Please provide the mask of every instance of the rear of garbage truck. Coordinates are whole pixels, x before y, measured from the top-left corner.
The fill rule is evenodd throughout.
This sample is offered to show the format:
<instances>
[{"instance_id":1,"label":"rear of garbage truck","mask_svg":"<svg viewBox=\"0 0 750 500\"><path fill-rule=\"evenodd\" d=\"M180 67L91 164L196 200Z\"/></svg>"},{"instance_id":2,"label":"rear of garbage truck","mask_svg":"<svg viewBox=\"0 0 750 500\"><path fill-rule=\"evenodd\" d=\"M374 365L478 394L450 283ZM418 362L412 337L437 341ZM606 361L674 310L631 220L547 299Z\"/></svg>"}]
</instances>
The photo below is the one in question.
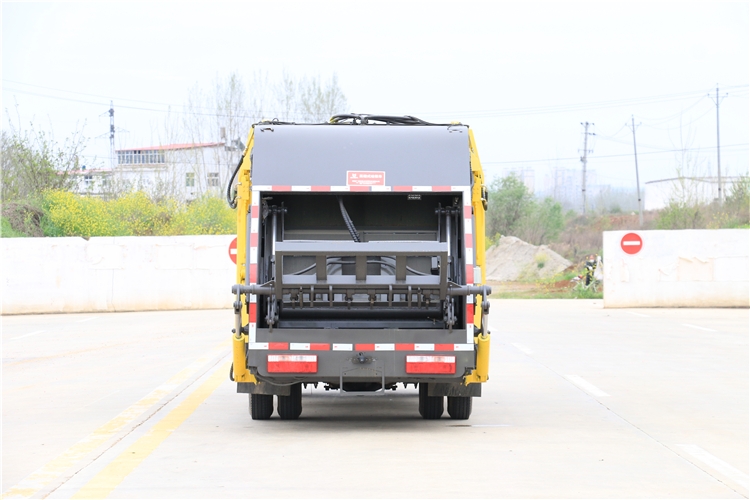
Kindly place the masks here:
<instances>
[{"instance_id":1,"label":"rear of garbage truck","mask_svg":"<svg viewBox=\"0 0 750 500\"><path fill-rule=\"evenodd\" d=\"M324 124L261 122L253 126L247 147L227 193L237 212L237 282L235 286L232 377L239 393L248 393L252 419L269 419L275 408L282 419L297 419L302 411L302 389L310 384L339 392L339 396L378 395L413 384L419 388L418 412L426 419L440 418L446 408L453 419L469 419L473 398L481 396L481 384L489 379L488 287L484 285L484 217L487 193L472 131L463 124L430 124L415 118L340 114Z\"/></svg>"}]
</instances>

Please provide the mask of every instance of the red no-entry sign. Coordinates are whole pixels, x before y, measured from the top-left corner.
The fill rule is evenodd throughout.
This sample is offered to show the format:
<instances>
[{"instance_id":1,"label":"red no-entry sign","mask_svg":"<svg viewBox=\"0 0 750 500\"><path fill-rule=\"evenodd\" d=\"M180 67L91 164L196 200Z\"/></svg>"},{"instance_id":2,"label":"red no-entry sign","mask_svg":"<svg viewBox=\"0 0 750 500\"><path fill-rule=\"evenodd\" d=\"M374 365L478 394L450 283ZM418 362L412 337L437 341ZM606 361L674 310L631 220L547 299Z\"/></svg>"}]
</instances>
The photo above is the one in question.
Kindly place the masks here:
<instances>
[{"instance_id":1,"label":"red no-entry sign","mask_svg":"<svg viewBox=\"0 0 750 500\"><path fill-rule=\"evenodd\" d=\"M641 238L638 234L634 233L628 233L622 237L621 243L621 247L624 252L628 254L636 254L642 249L643 243Z\"/></svg>"},{"instance_id":2,"label":"red no-entry sign","mask_svg":"<svg viewBox=\"0 0 750 500\"><path fill-rule=\"evenodd\" d=\"M231 260L234 264L236 264L237 256L237 238L235 237L230 244L228 250L229 256Z\"/></svg>"}]
</instances>

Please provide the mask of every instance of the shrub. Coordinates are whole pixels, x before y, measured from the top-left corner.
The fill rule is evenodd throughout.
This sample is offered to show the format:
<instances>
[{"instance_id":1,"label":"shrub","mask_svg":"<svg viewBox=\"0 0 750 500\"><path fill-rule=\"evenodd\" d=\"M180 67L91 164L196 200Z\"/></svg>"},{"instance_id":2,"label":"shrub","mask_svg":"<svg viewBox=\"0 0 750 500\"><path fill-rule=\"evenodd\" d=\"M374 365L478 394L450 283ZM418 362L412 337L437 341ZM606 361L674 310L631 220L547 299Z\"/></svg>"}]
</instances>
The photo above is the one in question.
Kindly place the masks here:
<instances>
[{"instance_id":1,"label":"shrub","mask_svg":"<svg viewBox=\"0 0 750 500\"><path fill-rule=\"evenodd\" d=\"M657 217L656 224L656 229L692 229L703 228L705 219L704 215L705 207L699 204L693 204L682 202L675 200L671 200L667 206L661 211Z\"/></svg>"},{"instance_id":2,"label":"shrub","mask_svg":"<svg viewBox=\"0 0 750 500\"><path fill-rule=\"evenodd\" d=\"M42 205L45 215L42 222L42 227L45 236L80 236L84 237L99 236L112 236L116 234L113 225L110 220L106 205L103 200L96 198L79 196L66 191L51 190L43 193L42 198Z\"/></svg>"},{"instance_id":3,"label":"shrub","mask_svg":"<svg viewBox=\"0 0 750 500\"><path fill-rule=\"evenodd\" d=\"M561 205L548 197L540 203L533 202L530 206L523 218L519 221L517 230L515 235L527 242L537 245L545 244L556 241L559 237L564 227L564 219Z\"/></svg>"},{"instance_id":4,"label":"shrub","mask_svg":"<svg viewBox=\"0 0 750 500\"><path fill-rule=\"evenodd\" d=\"M177 213L172 224L172 234L190 234L201 235L232 234L236 232L236 216L234 210L230 209L223 199L213 196L205 196L188 204L185 210Z\"/></svg>"},{"instance_id":5,"label":"shrub","mask_svg":"<svg viewBox=\"0 0 750 500\"><path fill-rule=\"evenodd\" d=\"M170 234L169 228L174 213L178 211L177 204L172 200L166 200L159 202L152 201L142 191L135 191L107 203L108 213L113 230L113 234L118 235L147 236Z\"/></svg>"},{"instance_id":6,"label":"shrub","mask_svg":"<svg viewBox=\"0 0 750 500\"><path fill-rule=\"evenodd\" d=\"M171 199L152 201L144 192L132 192L113 200L107 201L97 198L77 195L69 192L52 190L44 192L41 198L40 235L50 236L141 236L180 235L230 234L235 233L235 212L227 206L222 198L207 196L188 204L181 205ZM14 233L6 232L4 224L2 236L8 236Z\"/></svg>"},{"instance_id":7,"label":"shrub","mask_svg":"<svg viewBox=\"0 0 750 500\"><path fill-rule=\"evenodd\" d=\"M29 202L14 202L12 201L3 203L2 210L3 227L2 232L2 237L23 237L44 236L41 227L41 223L44 213L35 203Z\"/></svg>"}]
</instances>

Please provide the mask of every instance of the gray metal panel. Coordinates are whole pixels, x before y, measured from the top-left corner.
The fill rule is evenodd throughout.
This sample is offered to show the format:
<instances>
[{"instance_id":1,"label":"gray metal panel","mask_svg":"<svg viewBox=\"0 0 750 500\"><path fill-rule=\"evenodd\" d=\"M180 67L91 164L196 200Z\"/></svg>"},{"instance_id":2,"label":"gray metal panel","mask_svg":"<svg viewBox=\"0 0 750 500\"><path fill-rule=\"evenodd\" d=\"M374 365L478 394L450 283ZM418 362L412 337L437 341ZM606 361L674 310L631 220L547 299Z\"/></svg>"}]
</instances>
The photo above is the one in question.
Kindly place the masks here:
<instances>
[{"instance_id":1,"label":"gray metal panel","mask_svg":"<svg viewBox=\"0 0 750 500\"><path fill-rule=\"evenodd\" d=\"M344 186L347 182L347 171L385 171L385 185L394 186L432 185L437 186L470 186L470 157L467 126L452 126L306 125L257 125L253 153L252 180L255 185Z\"/></svg>"},{"instance_id":2,"label":"gray metal panel","mask_svg":"<svg viewBox=\"0 0 750 500\"><path fill-rule=\"evenodd\" d=\"M276 243L277 255L311 255L324 254L330 256L349 256L361 254L372 255L443 255L448 251L446 242L424 241L378 241L363 243L359 243L351 241L337 241L333 243L329 241L285 241Z\"/></svg>"},{"instance_id":3,"label":"gray metal panel","mask_svg":"<svg viewBox=\"0 0 750 500\"><path fill-rule=\"evenodd\" d=\"M352 360L358 356L358 351L333 351L249 350L247 356L249 367L256 367L259 374L265 379L272 382L282 382L291 378L303 382L338 382L343 367L349 368L368 368ZM387 382L422 380L439 381L445 383L458 382L462 381L465 371L475 367L475 353L470 351L435 352L413 351L370 351L365 353L382 367ZM270 354L278 354L313 355L317 357L318 369L315 374L289 374L269 373L267 369L267 359ZM447 355L455 357L456 365L456 373L450 374L406 374L406 355ZM368 380L375 381L380 381L380 377L369 373L366 377L358 377L362 381Z\"/></svg>"}]
</instances>

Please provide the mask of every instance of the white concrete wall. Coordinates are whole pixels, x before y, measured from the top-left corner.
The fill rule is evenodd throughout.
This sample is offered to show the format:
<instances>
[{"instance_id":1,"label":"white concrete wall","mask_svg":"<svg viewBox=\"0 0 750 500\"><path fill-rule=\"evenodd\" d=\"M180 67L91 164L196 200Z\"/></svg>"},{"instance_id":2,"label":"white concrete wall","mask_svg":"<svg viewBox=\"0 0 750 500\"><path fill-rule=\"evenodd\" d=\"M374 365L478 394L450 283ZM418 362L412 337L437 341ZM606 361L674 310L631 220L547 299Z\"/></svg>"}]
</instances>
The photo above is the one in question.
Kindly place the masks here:
<instances>
[{"instance_id":1,"label":"white concrete wall","mask_svg":"<svg viewBox=\"0 0 750 500\"><path fill-rule=\"evenodd\" d=\"M231 287L235 282L235 267L228 255L228 247L234 235L216 236L128 237L94 237L89 240L77 237L61 238L1 238L0 245L2 252L2 314L195 309L221 308L230 307L233 301Z\"/></svg>"},{"instance_id":2,"label":"white concrete wall","mask_svg":"<svg viewBox=\"0 0 750 500\"><path fill-rule=\"evenodd\" d=\"M603 242L604 264L604 307L750 307L750 229L722 229L721 230L617 231L604 232ZM622 237L630 231L638 234L643 240L642 250L634 255L625 254L620 245Z\"/></svg>"}]
</instances>

